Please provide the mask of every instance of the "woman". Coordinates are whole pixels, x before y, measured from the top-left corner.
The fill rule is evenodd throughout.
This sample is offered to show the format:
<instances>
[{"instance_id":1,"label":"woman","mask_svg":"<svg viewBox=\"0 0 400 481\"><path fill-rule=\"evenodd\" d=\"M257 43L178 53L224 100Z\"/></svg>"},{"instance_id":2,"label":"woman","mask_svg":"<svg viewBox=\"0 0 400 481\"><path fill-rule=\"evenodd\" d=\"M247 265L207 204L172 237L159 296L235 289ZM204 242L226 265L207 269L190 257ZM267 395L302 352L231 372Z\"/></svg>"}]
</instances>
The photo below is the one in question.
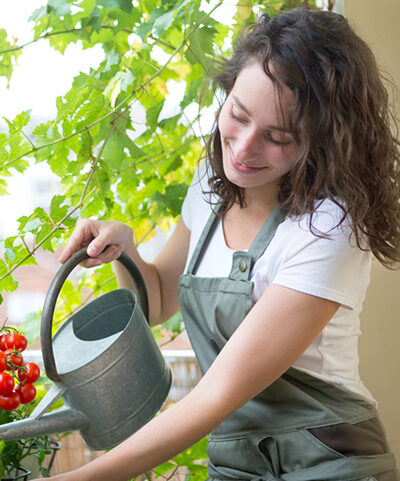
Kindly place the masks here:
<instances>
[{"instance_id":1,"label":"woman","mask_svg":"<svg viewBox=\"0 0 400 481\"><path fill-rule=\"evenodd\" d=\"M181 218L168 242L153 264L144 263L136 250L130 228L119 222L79 221L59 261L64 262L73 252L86 245L90 259L85 262L88 267L115 260L123 251L132 257L142 272L150 295L150 317L154 323L165 321L181 306L186 328L204 376L193 391L106 455L71 473L51 478L58 481L126 480L165 461L209 433L209 480L306 480L400 480L377 413L375 400L359 379L357 369L357 343L360 313L369 277L371 253L387 266L399 260L400 233L398 152L397 143L390 132L387 99L372 53L363 41L356 36L342 16L325 12L293 10L271 20L264 18L242 35L232 59L224 63L215 83L227 94L215 129L210 138L206 163L200 167L184 202ZM131 281L118 266L119 283L127 287Z\"/></svg>"}]
</instances>

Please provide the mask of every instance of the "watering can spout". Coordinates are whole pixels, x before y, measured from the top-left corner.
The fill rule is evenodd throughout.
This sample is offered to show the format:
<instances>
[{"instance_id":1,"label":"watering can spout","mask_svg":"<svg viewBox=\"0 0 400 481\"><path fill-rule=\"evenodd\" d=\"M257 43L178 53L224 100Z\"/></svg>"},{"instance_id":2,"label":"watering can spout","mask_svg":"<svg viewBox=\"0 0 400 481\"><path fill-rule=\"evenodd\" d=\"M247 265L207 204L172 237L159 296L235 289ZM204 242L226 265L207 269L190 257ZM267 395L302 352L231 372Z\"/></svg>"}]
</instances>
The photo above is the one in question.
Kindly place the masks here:
<instances>
[{"instance_id":1,"label":"watering can spout","mask_svg":"<svg viewBox=\"0 0 400 481\"><path fill-rule=\"evenodd\" d=\"M89 422L88 418L78 410L71 408L62 408L52 412L45 414L49 407L63 395L66 390L64 385L56 383L50 389L31 414L29 418L18 421L5 424L0 426L0 438L4 441L10 441L20 439L25 439L39 436L71 431L85 429Z\"/></svg>"},{"instance_id":2,"label":"watering can spout","mask_svg":"<svg viewBox=\"0 0 400 481\"><path fill-rule=\"evenodd\" d=\"M30 417L19 421L6 424L0 426L0 438L4 441L10 441L20 439L26 439L38 436L47 435L83 429L89 424L88 418L82 413L71 408L61 408L59 410L45 414L39 419Z\"/></svg>"}]
</instances>

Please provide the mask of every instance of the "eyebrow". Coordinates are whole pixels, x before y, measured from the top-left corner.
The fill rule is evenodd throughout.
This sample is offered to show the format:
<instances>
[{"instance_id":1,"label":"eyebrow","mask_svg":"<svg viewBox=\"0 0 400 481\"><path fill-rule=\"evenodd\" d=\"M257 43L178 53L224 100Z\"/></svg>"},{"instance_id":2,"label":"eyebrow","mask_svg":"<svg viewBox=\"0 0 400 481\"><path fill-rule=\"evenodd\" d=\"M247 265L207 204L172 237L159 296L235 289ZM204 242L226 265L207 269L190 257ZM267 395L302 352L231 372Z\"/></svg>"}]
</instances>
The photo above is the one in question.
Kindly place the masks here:
<instances>
[{"instance_id":1,"label":"eyebrow","mask_svg":"<svg viewBox=\"0 0 400 481\"><path fill-rule=\"evenodd\" d=\"M241 110L242 110L250 117L251 117L251 113L249 111L238 98L234 95L232 95L233 98ZM292 134L292 131L289 129L283 127L271 125L272 126L267 126L269 127L265 130L275 130L286 133Z\"/></svg>"}]
</instances>

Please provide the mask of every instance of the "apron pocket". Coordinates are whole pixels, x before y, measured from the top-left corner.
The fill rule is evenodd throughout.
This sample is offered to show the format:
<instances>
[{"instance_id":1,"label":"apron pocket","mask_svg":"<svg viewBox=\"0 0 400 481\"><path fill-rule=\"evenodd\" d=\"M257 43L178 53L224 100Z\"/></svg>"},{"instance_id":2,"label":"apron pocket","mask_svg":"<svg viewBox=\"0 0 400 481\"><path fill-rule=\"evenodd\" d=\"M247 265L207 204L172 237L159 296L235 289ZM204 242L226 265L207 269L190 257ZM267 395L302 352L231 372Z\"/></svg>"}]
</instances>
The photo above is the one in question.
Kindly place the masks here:
<instances>
[{"instance_id":1,"label":"apron pocket","mask_svg":"<svg viewBox=\"0 0 400 481\"><path fill-rule=\"evenodd\" d=\"M345 458L340 453L336 452L323 444L315 438L305 429L301 429L296 431L271 435L258 440L258 449L264 459L265 467L277 477L283 474L308 469L325 462Z\"/></svg>"},{"instance_id":2,"label":"apron pocket","mask_svg":"<svg viewBox=\"0 0 400 481\"><path fill-rule=\"evenodd\" d=\"M243 479L251 479L254 475L254 466L252 460L251 452L248 440L244 437L234 437L236 438L220 439L210 438L206 450L209 457L209 473L213 478L216 472L220 475L215 477L222 479L227 479L234 473L240 477L241 474Z\"/></svg>"},{"instance_id":3,"label":"apron pocket","mask_svg":"<svg viewBox=\"0 0 400 481\"><path fill-rule=\"evenodd\" d=\"M382 426L377 417L356 424L342 423L317 428L307 429L307 432L322 444L334 451L346 457L355 456L376 455L388 453L389 449Z\"/></svg>"}]
</instances>

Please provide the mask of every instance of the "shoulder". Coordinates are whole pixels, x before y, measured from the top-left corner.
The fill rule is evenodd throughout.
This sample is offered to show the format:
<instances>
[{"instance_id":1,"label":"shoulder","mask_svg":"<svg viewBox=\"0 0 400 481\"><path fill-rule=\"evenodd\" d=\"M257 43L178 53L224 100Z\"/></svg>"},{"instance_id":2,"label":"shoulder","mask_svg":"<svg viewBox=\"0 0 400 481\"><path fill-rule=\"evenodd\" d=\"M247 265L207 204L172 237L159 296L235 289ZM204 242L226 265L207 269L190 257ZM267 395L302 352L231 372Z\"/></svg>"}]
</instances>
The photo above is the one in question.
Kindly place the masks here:
<instances>
[{"instance_id":1,"label":"shoulder","mask_svg":"<svg viewBox=\"0 0 400 481\"><path fill-rule=\"evenodd\" d=\"M282 226L281 234L284 240L286 259L295 256L313 257L324 258L336 263L347 262L348 258L363 257L369 252L366 244L360 249L357 244L353 231L352 221L349 216L345 216L341 200L333 201L329 199L316 202L316 206L315 210L312 214L308 214L295 218L287 219Z\"/></svg>"},{"instance_id":2,"label":"shoulder","mask_svg":"<svg viewBox=\"0 0 400 481\"><path fill-rule=\"evenodd\" d=\"M294 218L286 219L279 227L267 250L257 264L259 271L254 275L268 281L341 303L351 307L359 304L364 295L369 279L371 253L358 247L352 233L352 227L350 219L343 219L343 210L334 201L325 200L317 205L314 213L305 215L300 218ZM359 280L355 281L356 275Z\"/></svg>"}]
</instances>

